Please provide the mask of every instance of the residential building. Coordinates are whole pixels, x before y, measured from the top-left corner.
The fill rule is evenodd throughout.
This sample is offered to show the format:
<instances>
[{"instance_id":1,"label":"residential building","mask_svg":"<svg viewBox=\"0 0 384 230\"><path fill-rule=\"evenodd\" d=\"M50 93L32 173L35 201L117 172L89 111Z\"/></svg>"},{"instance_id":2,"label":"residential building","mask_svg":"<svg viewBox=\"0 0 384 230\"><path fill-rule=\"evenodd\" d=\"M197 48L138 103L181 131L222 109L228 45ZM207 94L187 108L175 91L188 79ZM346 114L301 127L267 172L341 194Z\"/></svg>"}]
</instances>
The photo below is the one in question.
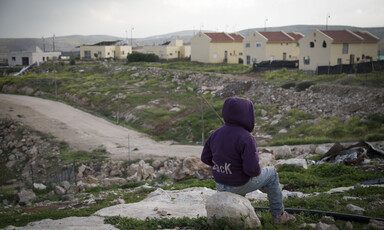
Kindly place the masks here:
<instances>
[{"instance_id":1,"label":"residential building","mask_svg":"<svg viewBox=\"0 0 384 230\"><path fill-rule=\"evenodd\" d=\"M291 61L299 59L299 45L298 41L304 36L300 33L287 33L283 31L266 32L262 32L254 31L244 39L243 43L244 45L244 54L245 58L244 65L247 65L264 61L284 60Z\"/></svg>"},{"instance_id":2,"label":"residential building","mask_svg":"<svg viewBox=\"0 0 384 230\"><path fill-rule=\"evenodd\" d=\"M91 45L81 45L80 48L80 58L85 60L96 59L114 58L121 59L125 59L129 53L132 53L132 47L128 45L124 42L120 40L116 40L118 41L104 41Z\"/></svg>"},{"instance_id":3,"label":"residential building","mask_svg":"<svg viewBox=\"0 0 384 230\"><path fill-rule=\"evenodd\" d=\"M8 65L11 66L27 66L31 65L35 63L38 65L43 62L53 59L57 59L61 56L61 52L46 52L42 51L39 47L35 46L35 51L32 51L11 52L7 54L8 60Z\"/></svg>"},{"instance_id":4,"label":"residential building","mask_svg":"<svg viewBox=\"0 0 384 230\"><path fill-rule=\"evenodd\" d=\"M239 63L242 58L243 60L243 41L244 37L242 35L235 33L230 33L230 34L222 32L220 33L210 33L200 32L191 38L191 61L206 63Z\"/></svg>"},{"instance_id":5,"label":"residential building","mask_svg":"<svg viewBox=\"0 0 384 230\"><path fill-rule=\"evenodd\" d=\"M185 45L183 44L183 40L171 40L173 41L168 41L160 45L156 46L144 46L143 48L143 52L146 53L153 53L157 55L161 59L179 59L186 58L190 57L191 53L191 46L189 45Z\"/></svg>"},{"instance_id":6,"label":"residential building","mask_svg":"<svg viewBox=\"0 0 384 230\"><path fill-rule=\"evenodd\" d=\"M366 31L357 31L353 32L349 30L314 30L299 41L300 45L300 49L299 68L302 70L316 71L318 66L331 66L343 64L351 64L370 61L376 61L378 54L378 46L379 40L377 37Z\"/></svg>"}]
</instances>

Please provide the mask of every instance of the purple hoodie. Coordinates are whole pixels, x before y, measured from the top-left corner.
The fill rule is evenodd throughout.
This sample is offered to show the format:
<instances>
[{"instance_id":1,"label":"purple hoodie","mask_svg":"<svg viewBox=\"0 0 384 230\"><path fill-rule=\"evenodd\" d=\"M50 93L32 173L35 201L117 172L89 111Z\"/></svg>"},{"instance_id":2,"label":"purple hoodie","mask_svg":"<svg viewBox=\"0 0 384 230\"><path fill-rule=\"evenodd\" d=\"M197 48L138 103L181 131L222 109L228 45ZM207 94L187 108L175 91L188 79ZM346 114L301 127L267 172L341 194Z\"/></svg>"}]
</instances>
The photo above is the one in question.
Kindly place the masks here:
<instances>
[{"instance_id":1,"label":"purple hoodie","mask_svg":"<svg viewBox=\"0 0 384 230\"><path fill-rule=\"evenodd\" d=\"M241 186L248 182L251 177L256 177L261 173L261 169L259 165L259 158L257 152L257 145L255 139L251 133L254 127L254 110L253 103L249 100L241 98L229 98L224 102L222 113L226 124L213 132L206 142L202 151L201 160L206 164L213 166L212 172L216 182L232 186Z\"/></svg>"}]
</instances>

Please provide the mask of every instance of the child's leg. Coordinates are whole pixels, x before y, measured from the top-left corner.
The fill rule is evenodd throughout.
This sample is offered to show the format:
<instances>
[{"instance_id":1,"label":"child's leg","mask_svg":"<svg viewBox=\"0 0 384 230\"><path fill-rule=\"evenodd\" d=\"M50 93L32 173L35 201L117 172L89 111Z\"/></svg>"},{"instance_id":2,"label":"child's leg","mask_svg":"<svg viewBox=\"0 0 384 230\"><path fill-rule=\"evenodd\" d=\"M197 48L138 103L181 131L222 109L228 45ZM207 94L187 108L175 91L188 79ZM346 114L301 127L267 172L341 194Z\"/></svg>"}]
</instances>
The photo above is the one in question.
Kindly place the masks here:
<instances>
[{"instance_id":1,"label":"child's leg","mask_svg":"<svg viewBox=\"0 0 384 230\"><path fill-rule=\"evenodd\" d=\"M222 191L226 191L235 193L240 195L244 195L250 192L252 192L263 187L266 189L267 194L270 205L271 214L274 216L282 215L281 214L284 210L284 206L282 200L282 195L278 177L277 173L274 167L266 167L262 168L262 172L259 176L251 178L245 185L236 187L233 186L229 186L217 183L217 190Z\"/></svg>"}]
</instances>

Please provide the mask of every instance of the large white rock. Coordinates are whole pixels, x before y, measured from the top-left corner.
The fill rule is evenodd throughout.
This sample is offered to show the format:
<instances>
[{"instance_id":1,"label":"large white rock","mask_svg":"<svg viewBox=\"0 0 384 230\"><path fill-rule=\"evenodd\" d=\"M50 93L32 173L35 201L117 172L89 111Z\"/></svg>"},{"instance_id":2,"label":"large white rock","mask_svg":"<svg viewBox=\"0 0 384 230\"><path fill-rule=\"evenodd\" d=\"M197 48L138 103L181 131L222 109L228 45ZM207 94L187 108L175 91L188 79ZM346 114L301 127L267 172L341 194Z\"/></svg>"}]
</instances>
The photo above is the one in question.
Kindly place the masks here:
<instances>
[{"instance_id":1,"label":"large white rock","mask_svg":"<svg viewBox=\"0 0 384 230\"><path fill-rule=\"evenodd\" d=\"M32 222L27 225L23 227L19 227L9 226L4 229L8 230L14 229L21 230L50 230L54 229L85 230L90 230L88 229L97 230L118 230L112 225L108 224L104 224L104 218L95 216L88 217L69 217L61 219L55 220L49 219L45 219L40 221Z\"/></svg>"},{"instance_id":2,"label":"large white rock","mask_svg":"<svg viewBox=\"0 0 384 230\"><path fill-rule=\"evenodd\" d=\"M238 226L242 226L243 222L242 218L246 217L245 218L244 223L248 228L255 228L261 226L261 223L255 212L255 211L249 200L243 196L228 192L217 192L208 199L206 205L208 223L212 223L214 217L219 219L224 218Z\"/></svg>"},{"instance_id":3,"label":"large white rock","mask_svg":"<svg viewBox=\"0 0 384 230\"><path fill-rule=\"evenodd\" d=\"M201 161L200 157L189 157L185 159L184 159L183 163L178 165L178 166L174 171L172 178L175 181L179 181L185 179L192 178L196 177L196 172L204 178L206 178L211 175L212 175L211 171L212 171L211 167L205 164Z\"/></svg>"},{"instance_id":4,"label":"large white rock","mask_svg":"<svg viewBox=\"0 0 384 230\"><path fill-rule=\"evenodd\" d=\"M259 154L259 164L261 168L263 168L269 166L274 166L275 162L275 156L274 158L273 154L269 153L263 153Z\"/></svg>"},{"instance_id":5,"label":"large white rock","mask_svg":"<svg viewBox=\"0 0 384 230\"><path fill-rule=\"evenodd\" d=\"M207 216L205 206L206 200L217 191L203 187L196 187L177 191L166 191L160 188L148 195L145 199L138 203L122 204L105 208L98 211L93 215L102 216L119 216L137 218L143 220L147 218L174 217L183 217L185 216L191 218L202 217Z\"/></svg>"},{"instance_id":6,"label":"large white rock","mask_svg":"<svg viewBox=\"0 0 384 230\"><path fill-rule=\"evenodd\" d=\"M294 165L304 168L304 169L308 169L307 161L304 159L288 159L286 160L277 160L275 166L277 167L284 164Z\"/></svg>"},{"instance_id":7,"label":"large white rock","mask_svg":"<svg viewBox=\"0 0 384 230\"><path fill-rule=\"evenodd\" d=\"M274 154L275 158L286 158L292 156L292 152L290 147L286 145L278 147L274 150Z\"/></svg>"}]
</instances>

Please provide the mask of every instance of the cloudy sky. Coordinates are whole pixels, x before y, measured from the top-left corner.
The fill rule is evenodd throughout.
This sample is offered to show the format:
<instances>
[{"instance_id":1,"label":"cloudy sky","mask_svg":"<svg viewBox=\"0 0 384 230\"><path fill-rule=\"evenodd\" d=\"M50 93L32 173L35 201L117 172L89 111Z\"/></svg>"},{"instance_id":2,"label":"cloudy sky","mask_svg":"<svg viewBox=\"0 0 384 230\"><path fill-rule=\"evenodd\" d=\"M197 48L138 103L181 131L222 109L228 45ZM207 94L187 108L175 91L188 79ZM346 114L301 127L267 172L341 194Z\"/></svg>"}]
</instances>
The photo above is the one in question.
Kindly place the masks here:
<instances>
[{"instance_id":1,"label":"cloudy sky","mask_svg":"<svg viewBox=\"0 0 384 230\"><path fill-rule=\"evenodd\" d=\"M207 30L231 32L251 28L264 27L264 22L269 27L303 24L325 25L328 13L330 16L328 25L347 25L361 27L384 27L384 0L0 0L0 38L36 37L63 36L76 34L83 35L92 35L99 34L123 37L130 36L131 30L134 38L140 38L185 30Z\"/></svg>"}]
</instances>

